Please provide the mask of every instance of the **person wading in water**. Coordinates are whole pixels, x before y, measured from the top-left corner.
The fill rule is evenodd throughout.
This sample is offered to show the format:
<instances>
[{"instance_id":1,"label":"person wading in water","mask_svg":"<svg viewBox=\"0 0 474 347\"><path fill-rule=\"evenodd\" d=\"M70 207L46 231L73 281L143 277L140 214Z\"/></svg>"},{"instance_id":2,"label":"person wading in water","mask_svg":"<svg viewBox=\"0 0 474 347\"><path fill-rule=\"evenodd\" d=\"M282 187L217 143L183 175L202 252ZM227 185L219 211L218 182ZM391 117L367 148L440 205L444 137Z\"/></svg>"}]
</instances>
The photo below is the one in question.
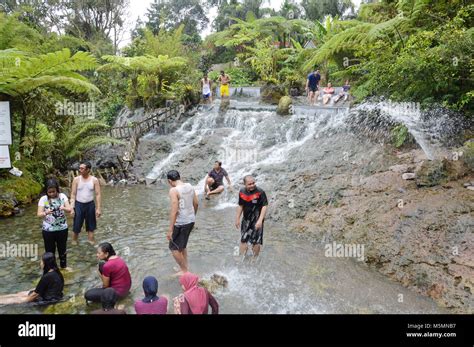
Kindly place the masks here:
<instances>
[{"instance_id":1,"label":"person wading in water","mask_svg":"<svg viewBox=\"0 0 474 347\"><path fill-rule=\"evenodd\" d=\"M198 208L198 199L195 191L192 185L181 181L179 171L172 170L167 173L168 182L171 187L169 193L171 202L170 223L169 229L166 236L169 241L169 247L175 260L179 266L179 270L174 276L180 276L189 271L188 270L187 243L191 232L195 223L195 218Z\"/></svg>"}]
</instances>

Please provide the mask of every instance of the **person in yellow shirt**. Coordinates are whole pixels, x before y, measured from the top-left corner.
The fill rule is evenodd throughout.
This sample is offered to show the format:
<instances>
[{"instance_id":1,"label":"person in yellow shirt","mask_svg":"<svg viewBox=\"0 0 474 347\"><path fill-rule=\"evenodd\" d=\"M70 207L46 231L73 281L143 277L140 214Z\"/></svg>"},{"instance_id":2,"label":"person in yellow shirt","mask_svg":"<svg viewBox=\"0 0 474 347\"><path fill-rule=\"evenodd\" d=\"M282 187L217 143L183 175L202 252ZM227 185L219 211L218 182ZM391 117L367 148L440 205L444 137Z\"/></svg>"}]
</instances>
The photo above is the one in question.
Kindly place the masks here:
<instances>
[{"instance_id":1,"label":"person in yellow shirt","mask_svg":"<svg viewBox=\"0 0 474 347\"><path fill-rule=\"evenodd\" d=\"M221 98L228 97L229 97L229 88L230 82L231 80L229 75L225 74L224 70L221 70L220 73L220 77L219 75L218 81L220 84L220 88Z\"/></svg>"}]
</instances>

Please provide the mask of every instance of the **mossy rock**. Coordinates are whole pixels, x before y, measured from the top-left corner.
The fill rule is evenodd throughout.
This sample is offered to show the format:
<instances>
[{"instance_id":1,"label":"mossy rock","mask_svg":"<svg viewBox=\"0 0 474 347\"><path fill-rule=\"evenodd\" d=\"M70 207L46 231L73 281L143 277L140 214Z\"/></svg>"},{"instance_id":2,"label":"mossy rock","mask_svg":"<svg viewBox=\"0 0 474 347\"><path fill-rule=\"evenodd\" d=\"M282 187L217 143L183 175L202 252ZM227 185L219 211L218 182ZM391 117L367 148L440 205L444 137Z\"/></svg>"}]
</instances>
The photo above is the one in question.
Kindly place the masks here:
<instances>
[{"instance_id":1,"label":"mossy rock","mask_svg":"<svg viewBox=\"0 0 474 347\"><path fill-rule=\"evenodd\" d=\"M466 164L471 171L473 171L474 169L474 140L472 139L464 143L464 146L461 148L462 154L463 152L462 159Z\"/></svg>"},{"instance_id":2,"label":"mossy rock","mask_svg":"<svg viewBox=\"0 0 474 347\"><path fill-rule=\"evenodd\" d=\"M219 289L225 288L229 285L227 279L223 276L215 274L213 274L209 280L203 279L200 280L199 283L200 286L206 288L209 292L213 294Z\"/></svg>"},{"instance_id":3,"label":"mossy rock","mask_svg":"<svg viewBox=\"0 0 474 347\"><path fill-rule=\"evenodd\" d=\"M12 216L15 206L19 204L26 204L31 203L31 201L39 195L42 189L41 185L33 179L33 178L27 171L22 176L18 177L11 175L4 179L5 178L0 179L0 217Z\"/></svg>"},{"instance_id":4,"label":"mossy rock","mask_svg":"<svg viewBox=\"0 0 474 347\"><path fill-rule=\"evenodd\" d=\"M416 174L416 182L417 186L422 187L430 187L446 183L448 180L448 176L444 162L445 161L439 160L435 160L431 161L425 161L417 171Z\"/></svg>"},{"instance_id":5,"label":"mossy rock","mask_svg":"<svg viewBox=\"0 0 474 347\"><path fill-rule=\"evenodd\" d=\"M292 104L292 99L288 96L282 96L279 101L277 110L277 114L282 115L289 115L290 113L290 107Z\"/></svg>"},{"instance_id":6,"label":"mossy rock","mask_svg":"<svg viewBox=\"0 0 474 347\"><path fill-rule=\"evenodd\" d=\"M86 306L86 301L83 295L78 296L69 296L64 299L64 301L49 305L44 309L43 314L77 314L81 312Z\"/></svg>"},{"instance_id":7,"label":"mossy rock","mask_svg":"<svg viewBox=\"0 0 474 347\"><path fill-rule=\"evenodd\" d=\"M285 96L285 90L280 86L272 84L268 84L266 85L261 87L260 92L260 98L261 102L267 103L270 104L277 105L282 97Z\"/></svg>"}]
</instances>

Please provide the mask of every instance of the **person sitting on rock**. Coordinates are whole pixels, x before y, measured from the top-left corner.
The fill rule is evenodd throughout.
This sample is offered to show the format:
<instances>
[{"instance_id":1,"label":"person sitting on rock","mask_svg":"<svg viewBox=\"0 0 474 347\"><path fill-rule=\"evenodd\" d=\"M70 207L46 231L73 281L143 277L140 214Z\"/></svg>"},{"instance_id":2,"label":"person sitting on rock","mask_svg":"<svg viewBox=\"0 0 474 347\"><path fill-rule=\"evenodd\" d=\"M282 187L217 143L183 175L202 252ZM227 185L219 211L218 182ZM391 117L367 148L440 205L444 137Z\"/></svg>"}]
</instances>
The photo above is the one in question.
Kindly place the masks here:
<instances>
[{"instance_id":1,"label":"person sitting on rock","mask_svg":"<svg viewBox=\"0 0 474 347\"><path fill-rule=\"evenodd\" d=\"M232 192L232 187L230 179L228 174L226 170L222 166L222 162L216 161L214 164L213 168L206 176L204 182L205 182L204 189L205 193L205 197L208 201L210 199L210 195L218 194L224 191L224 186L223 179L225 178L227 182L229 188Z\"/></svg>"},{"instance_id":2,"label":"person sitting on rock","mask_svg":"<svg viewBox=\"0 0 474 347\"><path fill-rule=\"evenodd\" d=\"M219 310L219 306L216 300L207 289L198 286L199 278L197 275L187 272L180 277L179 281L184 292L184 293L175 298L174 299L174 308L176 314L208 314L208 309L211 305L212 314L218 314Z\"/></svg>"},{"instance_id":3,"label":"person sitting on rock","mask_svg":"<svg viewBox=\"0 0 474 347\"><path fill-rule=\"evenodd\" d=\"M328 82L327 87L326 86L323 90L324 93L323 98L323 104L327 104L331 99L333 95L335 92L334 88L333 88L331 83L329 83Z\"/></svg>"},{"instance_id":4,"label":"person sitting on rock","mask_svg":"<svg viewBox=\"0 0 474 347\"><path fill-rule=\"evenodd\" d=\"M106 288L101 294L101 299L102 309L98 309L91 312L91 314L100 314L115 315L126 314L126 312L125 311L121 309L115 308L118 298L118 296L115 290L111 288Z\"/></svg>"},{"instance_id":5,"label":"person sitting on rock","mask_svg":"<svg viewBox=\"0 0 474 347\"><path fill-rule=\"evenodd\" d=\"M97 249L97 257L100 262L99 267L99 273L102 281L103 287L90 289L85 293L85 299L88 301L97 302L101 302L101 296L103 291L107 288L113 288L116 292L119 298L127 296L131 287L131 278L129 270L124 260L116 255L115 251L111 244L107 242L104 242L99 245Z\"/></svg>"},{"instance_id":6,"label":"person sitting on rock","mask_svg":"<svg viewBox=\"0 0 474 347\"><path fill-rule=\"evenodd\" d=\"M152 276L147 276L143 281L143 288L145 296L144 298L135 302L135 310L137 314L167 314L168 300L163 294L160 298L157 294L158 290L158 282L156 278Z\"/></svg>"},{"instance_id":7,"label":"person sitting on rock","mask_svg":"<svg viewBox=\"0 0 474 347\"><path fill-rule=\"evenodd\" d=\"M342 89L339 94L335 97L334 102L335 103L337 103L342 97L345 102L347 100L350 94L349 93L350 87L349 80L346 80L344 86L343 84Z\"/></svg>"},{"instance_id":8,"label":"person sitting on rock","mask_svg":"<svg viewBox=\"0 0 474 347\"><path fill-rule=\"evenodd\" d=\"M42 256L40 264L43 274L38 284L35 289L28 291L24 291L14 294L4 295L0 296L0 304L6 305L9 304L16 304L34 302L45 304L55 303L61 300L63 297L64 279L57 265L55 255L51 252L47 252Z\"/></svg>"}]
</instances>

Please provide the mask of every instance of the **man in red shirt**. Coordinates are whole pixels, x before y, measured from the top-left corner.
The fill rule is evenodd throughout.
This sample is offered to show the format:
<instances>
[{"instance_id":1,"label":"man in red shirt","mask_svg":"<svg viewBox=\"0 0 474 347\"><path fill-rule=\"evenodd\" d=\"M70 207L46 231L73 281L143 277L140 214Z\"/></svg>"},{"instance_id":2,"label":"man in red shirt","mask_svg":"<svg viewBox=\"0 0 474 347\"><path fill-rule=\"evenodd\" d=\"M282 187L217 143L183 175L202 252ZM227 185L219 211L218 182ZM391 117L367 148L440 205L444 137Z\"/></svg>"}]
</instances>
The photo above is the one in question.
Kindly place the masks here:
<instances>
[{"instance_id":1,"label":"man in red shirt","mask_svg":"<svg viewBox=\"0 0 474 347\"><path fill-rule=\"evenodd\" d=\"M255 260L258 257L263 240L263 226L268 204L266 193L261 189L256 186L255 180L252 176L248 175L244 177L244 183L245 187L240 190L239 195L239 203L235 224L236 228L241 230L240 255L246 255L248 248L248 243L252 244L253 255ZM242 223L240 219L243 211L243 216Z\"/></svg>"}]
</instances>

